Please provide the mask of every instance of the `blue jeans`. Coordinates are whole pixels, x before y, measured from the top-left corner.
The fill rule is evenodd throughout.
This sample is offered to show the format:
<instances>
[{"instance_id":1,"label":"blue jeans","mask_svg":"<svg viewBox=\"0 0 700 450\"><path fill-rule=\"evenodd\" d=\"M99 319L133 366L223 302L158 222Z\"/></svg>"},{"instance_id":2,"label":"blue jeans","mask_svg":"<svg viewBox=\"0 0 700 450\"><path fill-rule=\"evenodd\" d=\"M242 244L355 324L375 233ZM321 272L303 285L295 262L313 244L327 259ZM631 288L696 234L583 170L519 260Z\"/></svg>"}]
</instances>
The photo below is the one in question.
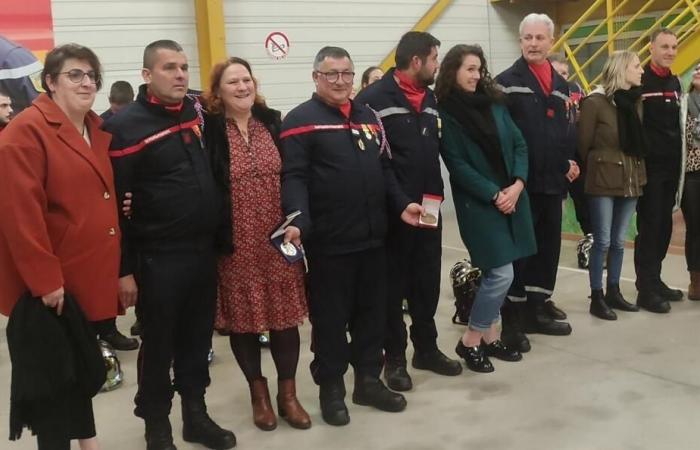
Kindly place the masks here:
<instances>
[{"instance_id":1,"label":"blue jeans","mask_svg":"<svg viewBox=\"0 0 700 450\"><path fill-rule=\"evenodd\" d=\"M514 275L512 262L505 265L491 269L485 270L482 275L481 283L476 295L470 314L469 323L469 328L482 333L488 331L492 325L498 322L500 315L500 309L513 280Z\"/></svg>"},{"instance_id":2,"label":"blue jeans","mask_svg":"<svg viewBox=\"0 0 700 450\"><path fill-rule=\"evenodd\" d=\"M625 236L632 216L636 207L637 197L588 196L589 205L593 230L594 242L591 252L589 266L590 289L594 290L603 289L602 283L604 262L606 251L608 252L607 265L607 285L619 285L624 253Z\"/></svg>"}]
</instances>

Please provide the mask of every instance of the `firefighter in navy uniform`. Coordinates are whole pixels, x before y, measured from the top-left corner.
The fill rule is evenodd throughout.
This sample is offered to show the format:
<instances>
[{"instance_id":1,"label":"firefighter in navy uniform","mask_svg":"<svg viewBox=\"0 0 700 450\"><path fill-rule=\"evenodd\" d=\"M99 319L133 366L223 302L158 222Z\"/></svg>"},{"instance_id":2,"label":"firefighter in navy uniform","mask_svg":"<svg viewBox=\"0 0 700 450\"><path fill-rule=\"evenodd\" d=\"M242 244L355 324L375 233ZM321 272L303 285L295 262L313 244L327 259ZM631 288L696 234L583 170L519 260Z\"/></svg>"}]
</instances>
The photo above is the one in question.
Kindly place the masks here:
<instances>
[{"instance_id":1,"label":"firefighter in navy uniform","mask_svg":"<svg viewBox=\"0 0 700 450\"><path fill-rule=\"evenodd\" d=\"M649 153L646 157L647 183L637 205L637 224L638 234L635 240L634 258L636 275L636 285L638 292L637 305L649 311L657 313L668 313L671 308L669 301L680 301L683 297L682 291L669 288L661 278L662 264L669 246L673 227L672 215L677 196L682 168L682 138L680 126L680 108L681 86L679 78L672 74L670 68L675 59L677 51L677 38L671 30L663 28L653 32L650 38L650 49L651 61L644 69L642 80L643 122L649 145Z\"/></svg>"},{"instance_id":2,"label":"firefighter in navy uniform","mask_svg":"<svg viewBox=\"0 0 700 450\"><path fill-rule=\"evenodd\" d=\"M570 117L572 113L567 82L553 68L546 57L553 43L554 24L546 14L528 14L520 24L520 44L523 55L512 66L497 76L496 80L507 95L509 110L514 121L523 134L528 147L529 169L527 188L529 194L538 250L535 255L514 262L515 279L503 308L503 342L524 352L530 349L529 340L520 331L553 335L567 335L571 333L571 327L568 323L554 320L550 314L546 302L552 296L556 280L561 244L561 224L562 214L561 201L570 183L581 173L574 159L574 148L570 134Z\"/></svg>"},{"instance_id":3,"label":"firefighter in navy uniform","mask_svg":"<svg viewBox=\"0 0 700 450\"><path fill-rule=\"evenodd\" d=\"M439 119L434 93L427 87L433 83L438 66L437 55L440 42L427 32L408 32L401 38L396 51L396 67L387 72L382 79L362 90L355 101L366 104L379 113L386 131L392 154L391 163L403 195L412 202L421 203L424 194L443 197L443 185L439 156ZM385 355L384 377L390 389L405 391L412 389L412 381L406 369L407 334L401 306L403 299L407 300L411 322L410 333L415 352L412 361L413 367L451 376L462 373L461 362L447 358L437 347L437 329L434 318L440 294L442 221L438 220L437 228L417 228L404 223L396 216L389 219L389 231L387 239L388 271L387 328L384 347Z\"/></svg>"},{"instance_id":4,"label":"firefighter in navy uniform","mask_svg":"<svg viewBox=\"0 0 700 450\"><path fill-rule=\"evenodd\" d=\"M379 120L372 110L349 99L354 75L352 62L346 50L336 47L323 47L315 58L313 76L317 91L312 98L293 109L284 120L281 134L283 154L282 199L284 213L302 212L287 229L285 240L304 244L309 264L309 306L314 354L311 370L314 381L320 386L320 402L323 420L332 425L346 425L350 419L344 400L345 390L343 376L350 363L355 371L355 385L352 397L354 403L392 412L402 411L407 405L404 397L387 389L380 379L386 310L386 263L385 244L388 214L395 215L416 226L423 208L401 194L388 159L388 151ZM351 343L347 342L346 329L351 333Z\"/></svg>"},{"instance_id":5,"label":"firefighter in navy uniform","mask_svg":"<svg viewBox=\"0 0 700 450\"><path fill-rule=\"evenodd\" d=\"M121 276L133 275L130 284L119 285L123 295L138 295L137 314L142 326L135 414L145 420L147 450L175 450L169 416L174 389L181 395L184 440L216 449L231 449L236 443L234 433L222 429L208 416L204 399L205 391L210 381L207 358L211 344L216 296L216 262L213 239L222 205L221 196L215 185L208 156L200 141L200 120L193 101L186 96L188 80L187 59L180 45L171 40L151 42L145 49L143 76L146 83L140 87L137 100L105 124L104 129L113 134L110 156L112 160L117 190L121 197L127 192L133 192L133 212L130 218L122 220L123 235ZM174 380L169 376L172 362Z\"/></svg>"}]
</instances>

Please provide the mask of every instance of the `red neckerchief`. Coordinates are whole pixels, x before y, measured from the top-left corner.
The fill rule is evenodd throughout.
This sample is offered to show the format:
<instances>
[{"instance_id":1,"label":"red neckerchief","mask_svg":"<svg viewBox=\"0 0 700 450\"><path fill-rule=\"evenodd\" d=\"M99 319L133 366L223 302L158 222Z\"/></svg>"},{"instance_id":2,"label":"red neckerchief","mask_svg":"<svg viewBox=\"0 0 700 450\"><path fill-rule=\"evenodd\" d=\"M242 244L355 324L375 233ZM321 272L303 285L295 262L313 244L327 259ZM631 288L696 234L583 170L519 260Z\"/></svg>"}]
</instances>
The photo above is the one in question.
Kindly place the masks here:
<instances>
[{"instance_id":1,"label":"red neckerchief","mask_svg":"<svg viewBox=\"0 0 700 450\"><path fill-rule=\"evenodd\" d=\"M183 100L176 104L166 104L156 97L149 92L148 91L147 97L147 101L152 104L161 105L165 108L164 109L174 114L177 114L181 112L183 105Z\"/></svg>"},{"instance_id":2,"label":"red neckerchief","mask_svg":"<svg viewBox=\"0 0 700 450\"><path fill-rule=\"evenodd\" d=\"M409 102L417 112L421 112L421 106L426 93L425 87L417 86L415 81L399 70L395 70L394 74L398 82L400 88Z\"/></svg>"},{"instance_id":3,"label":"red neckerchief","mask_svg":"<svg viewBox=\"0 0 700 450\"><path fill-rule=\"evenodd\" d=\"M350 119L351 107L351 102L349 101L339 106L339 109L346 119Z\"/></svg>"},{"instance_id":4,"label":"red neckerchief","mask_svg":"<svg viewBox=\"0 0 700 450\"><path fill-rule=\"evenodd\" d=\"M0 134L3 131L6 126L6 124L0 124Z\"/></svg>"},{"instance_id":5,"label":"red neckerchief","mask_svg":"<svg viewBox=\"0 0 700 450\"><path fill-rule=\"evenodd\" d=\"M528 63L529 68L539 83L546 97L551 94L553 81L552 68L551 64L547 60L543 63L538 65Z\"/></svg>"},{"instance_id":6,"label":"red neckerchief","mask_svg":"<svg viewBox=\"0 0 700 450\"><path fill-rule=\"evenodd\" d=\"M653 73L655 73L658 77L665 78L669 77L671 74L671 69L658 66L651 62L650 67Z\"/></svg>"}]
</instances>

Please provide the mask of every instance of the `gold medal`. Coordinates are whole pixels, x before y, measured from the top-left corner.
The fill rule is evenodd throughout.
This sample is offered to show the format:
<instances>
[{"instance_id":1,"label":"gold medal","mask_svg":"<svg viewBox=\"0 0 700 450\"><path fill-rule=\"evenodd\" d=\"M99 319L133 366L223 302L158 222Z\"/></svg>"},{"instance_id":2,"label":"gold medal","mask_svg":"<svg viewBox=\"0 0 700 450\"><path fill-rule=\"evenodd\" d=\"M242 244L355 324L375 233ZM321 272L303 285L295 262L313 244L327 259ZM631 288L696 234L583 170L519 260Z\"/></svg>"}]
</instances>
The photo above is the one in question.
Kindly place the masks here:
<instances>
[{"instance_id":1,"label":"gold medal","mask_svg":"<svg viewBox=\"0 0 700 450\"><path fill-rule=\"evenodd\" d=\"M365 150L365 146L363 141L361 140L363 139L359 139L358 141L358 145L360 149L360 150L364 151Z\"/></svg>"},{"instance_id":2,"label":"gold medal","mask_svg":"<svg viewBox=\"0 0 700 450\"><path fill-rule=\"evenodd\" d=\"M428 213L421 215L421 221L424 223L428 225L432 225L436 224L438 220L436 216L432 214Z\"/></svg>"}]
</instances>

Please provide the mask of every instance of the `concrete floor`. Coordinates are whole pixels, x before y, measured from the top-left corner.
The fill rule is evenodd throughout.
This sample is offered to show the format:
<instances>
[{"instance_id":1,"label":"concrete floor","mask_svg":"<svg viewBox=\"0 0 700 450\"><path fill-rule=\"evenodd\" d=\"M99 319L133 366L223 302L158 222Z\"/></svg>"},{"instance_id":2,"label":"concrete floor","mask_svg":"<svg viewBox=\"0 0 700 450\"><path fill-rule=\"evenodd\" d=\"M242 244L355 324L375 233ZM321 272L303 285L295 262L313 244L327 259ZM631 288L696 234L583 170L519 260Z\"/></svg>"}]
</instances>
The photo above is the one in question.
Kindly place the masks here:
<instances>
[{"instance_id":1,"label":"concrete floor","mask_svg":"<svg viewBox=\"0 0 700 450\"><path fill-rule=\"evenodd\" d=\"M520 363L495 362L496 372L482 375L467 370L459 377L443 377L411 369L415 388L407 394L408 408L401 414L389 414L348 403L351 416L350 426L337 428L326 425L321 419L316 390L307 371L310 360L308 323L302 328L302 351L298 380L299 397L313 418L313 427L307 431L294 430L282 421L274 432L260 432L252 423L247 386L229 350L227 337L214 337L215 360L211 367L212 384L207 396L210 413L223 426L236 432L240 449L380 449L389 450L448 449L589 450L700 449L694 427L700 422L700 326L700 302L673 303L673 310L668 316L648 313L620 313L618 322L605 322L588 315L588 273L575 268L575 243L564 241L555 301L568 312L574 331L570 337L530 336L533 348ZM96 396L95 407L98 435L103 449L144 449L143 422L132 415L132 401L135 390L135 351L119 354L127 381L117 390ZM449 322L454 307L448 273L453 263L466 256L452 219L445 222L442 292L438 313L440 347L454 358L454 346L464 329ZM7 434L10 366L5 339L5 318L0 319L0 386L0 449L21 450L36 448L33 440L27 433L20 442L2 441ZM687 289L688 277L682 255L669 255L664 266L664 277L670 285ZM635 300L631 251L627 251L621 288L629 300ZM176 444L180 450L204 448L182 442L179 406L176 397L172 418ZM268 350L263 352L264 370L274 385L275 373ZM119 319L120 328L125 332L133 321L132 313ZM347 374L346 384L352 386L352 373Z\"/></svg>"}]
</instances>

